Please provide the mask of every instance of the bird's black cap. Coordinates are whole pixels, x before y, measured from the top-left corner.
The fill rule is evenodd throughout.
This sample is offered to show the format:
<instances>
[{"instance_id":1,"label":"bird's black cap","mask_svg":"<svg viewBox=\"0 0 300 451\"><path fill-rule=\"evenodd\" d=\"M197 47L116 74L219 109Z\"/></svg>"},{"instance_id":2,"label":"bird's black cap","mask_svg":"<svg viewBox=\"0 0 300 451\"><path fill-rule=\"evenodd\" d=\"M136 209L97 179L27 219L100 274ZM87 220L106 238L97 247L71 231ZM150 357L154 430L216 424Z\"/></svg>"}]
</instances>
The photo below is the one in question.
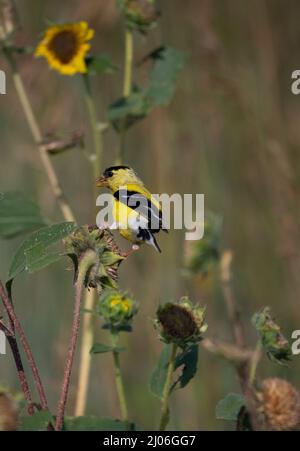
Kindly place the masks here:
<instances>
[{"instance_id":1,"label":"bird's black cap","mask_svg":"<svg viewBox=\"0 0 300 451\"><path fill-rule=\"evenodd\" d=\"M108 168L104 171L103 176L109 178L107 177L111 177L113 174L113 172L122 169L130 169L129 166L121 165L119 166L113 166Z\"/></svg>"}]
</instances>

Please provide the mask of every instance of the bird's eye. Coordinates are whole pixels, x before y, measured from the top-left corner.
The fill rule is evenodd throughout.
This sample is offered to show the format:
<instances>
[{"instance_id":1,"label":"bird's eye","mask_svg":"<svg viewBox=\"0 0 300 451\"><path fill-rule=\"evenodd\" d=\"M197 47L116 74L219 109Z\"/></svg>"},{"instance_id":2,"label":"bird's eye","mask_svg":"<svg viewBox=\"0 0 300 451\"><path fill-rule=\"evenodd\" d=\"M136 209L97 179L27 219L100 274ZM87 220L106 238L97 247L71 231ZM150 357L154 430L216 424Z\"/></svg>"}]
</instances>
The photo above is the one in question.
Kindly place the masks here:
<instances>
[{"instance_id":1,"label":"bird's eye","mask_svg":"<svg viewBox=\"0 0 300 451\"><path fill-rule=\"evenodd\" d=\"M105 176L103 177L109 178L113 176L113 171L111 170L106 170L103 175Z\"/></svg>"}]
</instances>

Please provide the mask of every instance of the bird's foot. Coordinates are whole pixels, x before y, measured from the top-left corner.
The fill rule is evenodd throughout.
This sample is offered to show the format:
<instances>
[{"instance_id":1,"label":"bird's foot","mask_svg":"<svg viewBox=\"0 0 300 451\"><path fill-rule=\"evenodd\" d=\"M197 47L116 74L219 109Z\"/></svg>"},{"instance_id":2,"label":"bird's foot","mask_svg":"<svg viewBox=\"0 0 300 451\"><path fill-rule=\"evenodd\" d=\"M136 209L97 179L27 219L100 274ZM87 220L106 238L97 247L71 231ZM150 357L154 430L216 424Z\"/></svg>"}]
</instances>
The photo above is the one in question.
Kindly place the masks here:
<instances>
[{"instance_id":1,"label":"bird's foot","mask_svg":"<svg viewBox=\"0 0 300 451\"><path fill-rule=\"evenodd\" d=\"M122 254L123 257L126 258L138 250L139 250L140 246L139 246L135 244L133 244L131 249L127 251L123 251Z\"/></svg>"}]
</instances>

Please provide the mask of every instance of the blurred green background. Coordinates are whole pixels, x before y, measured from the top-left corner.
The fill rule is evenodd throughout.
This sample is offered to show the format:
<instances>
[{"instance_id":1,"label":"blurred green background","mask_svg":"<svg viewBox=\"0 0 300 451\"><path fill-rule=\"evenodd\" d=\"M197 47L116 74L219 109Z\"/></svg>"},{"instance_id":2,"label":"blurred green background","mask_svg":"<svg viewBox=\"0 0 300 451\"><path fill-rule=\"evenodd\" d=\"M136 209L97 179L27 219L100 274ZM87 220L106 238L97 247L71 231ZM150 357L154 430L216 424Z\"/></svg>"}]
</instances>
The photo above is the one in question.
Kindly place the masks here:
<instances>
[{"instance_id":1,"label":"blurred green background","mask_svg":"<svg viewBox=\"0 0 300 451\"><path fill-rule=\"evenodd\" d=\"M179 49L188 55L186 65L181 75L175 97L170 107L158 109L128 132L126 144L126 162L136 169L152 192L205 193L205 208L223 217L222 247L234 251L233 286L247 328L249 345L255 345L255 332L250 323L251 314L268 304L289 338L293 329L300 329L299 301L300 297L299 209L300 139L299 115L300 98L291 94L291 73L300 67L300 30L299 25L300 3L295 0L254 0L247 2L236 0L164 0L159 2L162 14L157 28L148 35L135 37L135 62L162 43ZM151 321L160 302L175 299L186 294L207 306L208 336L232 340L216 266L207 279L199 276L188 281L181 275L185 244L183 231L173 231L158 238L163 252L160 256L148 245L133 255L121 268L120 287L131 292L140 303L140 311L134 322L134 332L127 337L128 351L121 356L128 395L130 416L142 428L154 429L161 405L148 391L148 379L162 346L158 340ZM52 408L56 408L70 332L73 304L72 273L65 270L71 265L64 261L34 275L18 277L14 289L15 305L35 354ZM57 222L62 220L46 180L9 75L6 96L0 97L0 191L20 190L38 201L46 215ZM123 23L113 0L58 1L18 0L22 28L17 37L17 44L35 46L48 22L58 22L86 20L95 31L92 52L108 52L122 69L124 32ZM63 77L48 68L44 59L36 60L27 55L19 57L20 68L44 133L67 133L73 130L89 131L80 83L78 77ZM239 391L234 369L227 363L201 349L198 373L190 385L173 396L170 428L182 430L214 430L232 427L215 419L215 404L230 391ZM54 158L54 163L67 197L81 223L94 223L91 169L80 150L72 150ZM104 416L119 416L110 355L92 357L92 370L87 413ZM100 118L111 103L122 94L122 73L121 69L117 74L93 77L93 88ZM287 369L265 361L259 371L259 376L280 375L299 383L300 357L296 357ZM5 280L9 265L20 239L0 242L0 278ZM0 358L0 381L18 390L18 382L9 352ZM113 164L118 140L111 128L105 135L105 167ZM76 393L77 365L73 374L67 413L72 414ZM133 79L137 82L145 77L144 71L136 68ZM97 337L107 338L96 320ZM0 68L8 71L5 61L0 59ZM87 136L86 146L92 145Z\"/></svg>"}]
</instances>

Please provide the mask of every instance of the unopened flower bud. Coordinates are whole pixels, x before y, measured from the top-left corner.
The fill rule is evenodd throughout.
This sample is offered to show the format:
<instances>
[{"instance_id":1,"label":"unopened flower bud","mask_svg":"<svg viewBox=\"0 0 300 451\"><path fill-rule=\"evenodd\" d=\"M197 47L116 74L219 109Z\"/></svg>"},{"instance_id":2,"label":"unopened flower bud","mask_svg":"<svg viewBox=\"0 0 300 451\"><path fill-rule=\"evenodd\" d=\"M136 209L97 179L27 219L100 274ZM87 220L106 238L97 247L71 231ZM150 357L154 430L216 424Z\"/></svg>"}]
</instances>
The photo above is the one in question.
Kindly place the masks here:
<instances>
[{"instance_id":1,"label":"unopened flower bud","mask_svg":"<svg viewBox=\"0 0 300 451\"><path fill-rule=\"evenodd\" d=\"M105 327L112 328L125 329L129 326L134 315L136 315L138 308L136 301L130 298L127 293L122 293L117 290L105 290L101 296L99 301L98 310L99 315L104 319L105 323Z\"/></svg>"}]
</instances>

